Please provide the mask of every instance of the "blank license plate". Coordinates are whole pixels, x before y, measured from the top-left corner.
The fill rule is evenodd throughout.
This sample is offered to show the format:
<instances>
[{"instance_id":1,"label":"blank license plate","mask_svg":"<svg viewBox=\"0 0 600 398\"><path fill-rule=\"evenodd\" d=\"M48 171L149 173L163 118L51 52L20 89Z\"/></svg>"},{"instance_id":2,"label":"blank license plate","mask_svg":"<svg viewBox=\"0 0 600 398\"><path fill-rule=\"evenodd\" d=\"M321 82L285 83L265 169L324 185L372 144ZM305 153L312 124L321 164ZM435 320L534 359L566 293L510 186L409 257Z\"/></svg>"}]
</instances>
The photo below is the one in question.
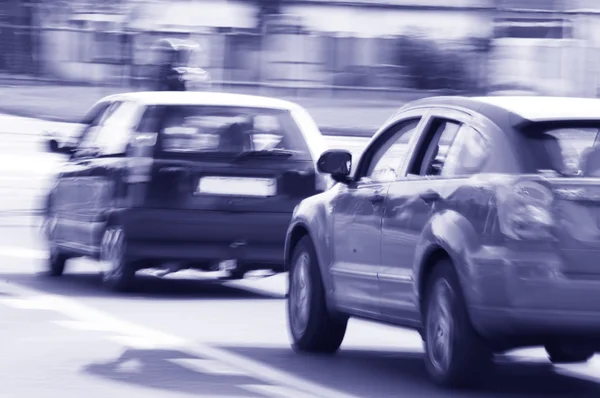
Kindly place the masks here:
<instances>
[{"instance_id":1,"label":"blank license plate","mask_svg":"<svg viewBox=\"0 0 600 398\"><path fill-rule=\"evenodd\" d=\"M264 197L276 195L277 186L275 179L263 178L245 178L223 177L202 177L199 182L197 193L202 194L230 195L249 196L259 196Z\"/></svg>"}]
</instances>

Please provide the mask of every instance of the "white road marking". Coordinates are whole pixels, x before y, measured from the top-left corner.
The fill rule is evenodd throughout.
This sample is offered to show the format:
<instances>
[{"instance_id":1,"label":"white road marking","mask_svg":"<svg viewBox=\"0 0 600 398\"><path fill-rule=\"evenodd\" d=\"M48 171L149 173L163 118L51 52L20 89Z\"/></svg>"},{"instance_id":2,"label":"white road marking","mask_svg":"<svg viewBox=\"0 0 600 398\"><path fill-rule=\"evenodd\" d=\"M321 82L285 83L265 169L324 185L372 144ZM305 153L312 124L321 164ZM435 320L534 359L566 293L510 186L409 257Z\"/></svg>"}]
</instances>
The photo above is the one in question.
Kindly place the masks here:
<instances>
[{"instance_id":1,"label":"white road marking","mask_svg":"<svg viewBox=\"0 0 600 398\"><path fill-rule=\"evenodd\" d=\"M14 308L19 309L29 309L42 310L46 310L50 309L47 304L46 304L39 299L10 298L0 298L0 304Z\"/></svg>"},{"instance_id":2,"label":"white road marking","mask_svg":"<svg viewBox=\"0 0 600 398\"><path fill-rule=\"evenodd\" d=\"M112 335L107 337L107 339L116 343L122 346L134 349L142 350L159 349L165 349L176 348L180 347L180 344L173 344L172 342L153 339L138 336L120 335ZM113 329L111 332L115 332Z\"/></svg>"},{"instance_id":3,"label":"white road marking","mask_svg":"<svg viewBox=\"0 0 600 398\"><path fill-rule=\"evenodd\" d=\"M26 248L10 247L2 246L4 247L0 247L0 257L7 257L27 259L47 259L48 257L47 251L43 250L31 249Z\"/></svg>"},{"instance_id":4,"label":"white road marking","mask_svg":"<svg viewBox=\"0 0 600 398\"><path fill-rule=\"evenodd\" d=\"M225 285L248 291L252 293L265 294L275 297L282 298L288 293L288 282L287 273L283 273L275 275L259 278L245 279L227 282Z\"/></svg>"},{"instance_id":5,"label":"white road marking","mask_svg":"<svg viewBox=\"0 0 600 398\"><path fill-rule=\"evenodd\" d=\"M303 394L293 390L284 387L272 385L244 385L240 387L246 390L264 395L268 397L275 398L314 398L314 396Z\"/></svg>"},{"instance_id":6,"label":"white road marking","mask_svg":"<svg viewBox=\"0 0 600 398\"><path fill-rule=\"evenodd\" d=\"M104 332L111 331L111 329L105 325L89 323L90 322L84 322L73 320L58 320L51 322L57 325L68 329L86 331L93 331Z\"/></svg>"},{"instance_id":7,"label":"white road marking","mask_svg":"<svg viewBox=\"0 0 600 398\"><path fill-rule=\"evenodd\" d=\"M595 356L586 363L573 364L563 365L556 365L555 368L556 372L563 375L590 381L600 383L600 356Z\"/></svg>"},{"instance_id":8,"label":"white road marking","mask_svg":"<svg viewBox=\"0 0 600 398\"><path fill-rule=\"evenodd\" d=\"M174 359L167 360L189 370L200 373L217 375L240 376L244 376L248 374L245 371L226 365L219 361L202 359L188 358L178 358Z\"/></svg>"},{"instance_id":9,"label":"white road marking","mask_svg":"<svg viewBox=\"0 0 600 398\"><path fill-rule=\"evenodd\" d=\"M225 350L189 341L182 338L141 326L118 318L68 298L54 295L46 295L39 291L22 286L0 281L0 285L3 289L23 298L19 300L4 299L0 302L10 305L16 305L21 308L34 309L51 309L77 321L106 325L110 330L127 337L131 337L132 341L150 342L158 346L172 346L197 357L215 360L245 372L255 378L271 384L288 388L292 391L302 392L314 398L357 398L357 397L334 390L309 381L267 365L230 352Z\"/></svg>"}]
</instances>

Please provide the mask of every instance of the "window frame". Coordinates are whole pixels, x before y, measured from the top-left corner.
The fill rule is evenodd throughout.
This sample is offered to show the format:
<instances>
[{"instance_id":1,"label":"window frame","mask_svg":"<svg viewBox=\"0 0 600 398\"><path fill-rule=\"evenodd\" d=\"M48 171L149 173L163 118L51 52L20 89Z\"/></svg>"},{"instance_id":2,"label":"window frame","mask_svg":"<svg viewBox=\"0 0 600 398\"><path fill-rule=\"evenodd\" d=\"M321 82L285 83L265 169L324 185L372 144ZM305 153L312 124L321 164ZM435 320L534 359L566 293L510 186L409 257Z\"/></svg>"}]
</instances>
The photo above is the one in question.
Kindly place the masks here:
<instances>
[{"instance_id":1,"label":"window frame","mask_svg":"<svg viewBox=\"0 0 600 398\"><path fill-rule=\"evenodd\" d=\"M87 140L90 134L95 134L96 136L92 137L91 142L95 142L95 139L103 121L115 101L102 101L95 104L82 119L83 128L82 131L76 139L74 150L70 160L78 160L78 159L90 157L90 150L94 149L94 145L88 146L82 146L82 143Z\"/></svg>"},{"instance_id":2,"label":"window frame","mask_svg":"<svg viewBox=\"0 0 600 398\"><path fill-rule=\"evenodd\" d=\"M107 115L104 116L100 126L99 125L100 130L95 138L100 137L103 133L106 134L106 122L111 120L111 117L114 117L115 113L127 106L131 106L131 109L127 110L128 113L125 114L126 118L123 125L117 127L125 131L122 131L129 136L127 138L124 142L125 144L123 150L117 151L107 151L108 146L113 144L106 145L103 147L98 147L100 151L99 157L122 156L127 153L127 147L136 131L138 125L140 121L141 114L146 109L134 100L118 100L113 103L113 105L119 103L114 109L108 108L111 112ZM114 135L111 139L115 137Z\"/></svg>"},{"instance_id":3,"label":"window frame","mask_svg":"<svg viewBox=\"0 0 600 398\"><path fill-rule=\"evenodd\" d=\"M399 180L404 174L405 166L411 155L415 144L421 136L427 121L429 111L425 108L416 108L418 109L409 110L399 113L388 120L375 134L360 157L353 176L353 181L358 182L362 179L368 178L366 175L377 152L397 134L399 125L415 119L419 119L414 131L407 144L407 154L397 167L396 171Z\"/></svg>"},{"instance_id":4,"label":"window frame","mask_svg":"<svg viewBox=\"0 0 600 398\"><path fill-rule=\"evenodd\" d=\"M431 130L434 124L441 119L460 124L459 131L464 124L473 126L474 116L466 111L442 106L438 106L431 108L424 123L421 131L412 149L410 160L406 163L406 167L402 176L407 177L420 179L425 178L429 179L434 178L444 178L439 175L422 175L420 172L425 157L433 141L435 132ZM451 147L458 135L457 132L450 144ZM439 141L436 141L436 146Z\"/></svg>"}]
</instances>

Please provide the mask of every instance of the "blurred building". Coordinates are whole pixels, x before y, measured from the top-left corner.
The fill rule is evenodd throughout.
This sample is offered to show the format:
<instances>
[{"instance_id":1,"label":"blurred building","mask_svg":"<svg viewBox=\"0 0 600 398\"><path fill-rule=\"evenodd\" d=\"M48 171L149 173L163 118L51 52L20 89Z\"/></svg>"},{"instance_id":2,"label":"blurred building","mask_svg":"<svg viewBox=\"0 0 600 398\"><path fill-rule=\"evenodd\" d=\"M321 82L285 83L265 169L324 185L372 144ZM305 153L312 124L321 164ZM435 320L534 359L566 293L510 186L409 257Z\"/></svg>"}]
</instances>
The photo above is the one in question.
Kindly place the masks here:
<instances>
[{"instance_id":1,"label":"blurred building","mask_svg":"<svg viewBox=\"0 0 600 398\"><path fill-rule=\"evenodd\" d=\"M149 49L159 37L193 38L199 42L204 50L197 62L211 73L214 80L238 87L250 87L258 83L302 89L323 90L333 87L376 88L373 95L380 96L403 87L403 70L398 63L398 36L415 32L438 44L443 49L469 44L486 48L493 38L490 54L483 52L469 60L474 74L480 74L494 86L523 87L559 94L596 95L599 71L600 24L596 23L600 9L598 0L289 0L282 2L282 15L270 17L266 27L258 31L256 2L237 0L178 0L168 1L132 0L96 2L89 0L46 0L45 8L38 6L37 36L39 44L33 52L46 74L70 81L115 84L135 83L146 76L147 65L152 62ZM8 40L6 34L0 34L0 44Z\"/></svg>"},{"instance_id":2,"label":"blurred building","mask_svg":"<svg viewBox=\"0 0 600 398\"><path fill-rule=\"evenodd\" d=\"M217 81L264 82L302 86L356 84L337 80L351 79L355 74L380 77L381 73L369 73L394 65L394 36L419 28L433 39L458 40L474 36L487 37L491 32L492 8L489 0L425 0L416 5L410 0L351 1L293 0L283 2L283 15L272 19L266 32L256 32L256 2L225 0L180 1L129 2L119 10L93 11L72 10L68 20L56 19L46 20L43 29L43 57L47 73L71 80L95 80L106 81L125 74L142 75L143 65L149 61L148 50L156 38L165 36L192 37L200 42L204 50L203 65ZM385 86L385 81L364 84Z\"/></svg>"},{"instance_id":3,"label":"blurred building","mask_svg":"<svg viewBox=\"0 0 600 398\"><path fill-rule=\"evenodd\" d=\"M34 27L35 24L31 1L19 0L4 0L0 2L0 72L31 74L37 72L38 65L34 56L37 50L37 32Z\"/></svg>"},{"instance_id":4,"label":"blurred building","mask_svg":"<svg viewBox=\"0 0 600 398\"><path fill-rule=\"evenodd\" d=\"M494 50L491 63L490 74L494 84L501 86L512 86L530 88L541 93L561 95L597 96L599 86L600 64L600 24L600 2L594 0L497 0L497 9L494 21Z\"/></svg>"}]
</instances>

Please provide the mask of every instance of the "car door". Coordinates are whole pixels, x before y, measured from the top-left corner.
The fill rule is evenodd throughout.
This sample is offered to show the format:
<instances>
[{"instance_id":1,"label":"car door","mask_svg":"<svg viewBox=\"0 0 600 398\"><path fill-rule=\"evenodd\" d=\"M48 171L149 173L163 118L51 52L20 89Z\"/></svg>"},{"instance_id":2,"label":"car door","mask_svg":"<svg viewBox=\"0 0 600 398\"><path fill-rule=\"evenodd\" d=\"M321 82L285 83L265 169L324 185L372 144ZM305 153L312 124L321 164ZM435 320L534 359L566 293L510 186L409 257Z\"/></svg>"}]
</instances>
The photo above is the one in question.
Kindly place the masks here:
<instances>
[{"instance_id":1,"label":"car door","mask_svg":"<svg viewBox=\"0 0 600 398\"><path fill-rule=\"evenodd\" d=\"M80 133L70 139L70 144L75 147L74 152L60 170L52 196L52 208L57 221L54 232L54 238L59 245L78 252L82 251L81 242L81 226L78 220L78 213L83 207L81 202L83 199L80 194L79 185L82 177L87 170L84 159L93 152L95 136L102 119L110 104L103 102L93 107L84 118L82 122L83 127Z\"/></svg>"},{"instance_id":2,"label":"car door","mask_svg":"<svg viewBox=\"0 0 600 398\"><path fill-rule=\"evenodd\" d=\"M356 313L375 316L379 314L378 286L377 275L381 262L381 224L387 191L390 183L397 179L397 173L404 160L407 145L422 120L422 114L417 112L411 114L384 129L368 146L359 163L352 183L342 186L332 206L334 261L331 271L334 284L334 293L337 305Z\"/></svg>"},{"instance_id":3,"label":"car door","mask_svg":"<svg viewBox=\"0 0 600 398\"><path fill-rule=\"evenodd\" d=\"M89 156L80 160L84 168L80 173L78 189L81 208L77 209L81 243L91 251L96 252L99 248L99 244L108 212L113 207L118 192L122 192L124 174L126 167L126 152L136 123L142 110L141 106L132 101L117 101L112 103L101 123L93 143L94 152Z\"/></svg>"},{"instance_id":4,"label":"car door","mask_svg":"<svg viewBox=\"0 0 600 398\"><path fill-rule=\"evenodd\" d=\"M379 272L379 278L381 289L382 311L385 317L393 318L401 322L416 323L420 321L415 300L414 272L415 268L415 255L425 227L433 215L461 184L464 175L456 176L461 163L468 162L467 155L457 156L465 140L456 138L466 136L479 151L473 150L471 156L481 163L487 154L487 146L478 144L486 140L476 140L478 135L471 125L471 116L461 111L449 109L433 109L418 141L404 176L390 185L382 228L382 265Z\"/></svg>"}]
</instances>

